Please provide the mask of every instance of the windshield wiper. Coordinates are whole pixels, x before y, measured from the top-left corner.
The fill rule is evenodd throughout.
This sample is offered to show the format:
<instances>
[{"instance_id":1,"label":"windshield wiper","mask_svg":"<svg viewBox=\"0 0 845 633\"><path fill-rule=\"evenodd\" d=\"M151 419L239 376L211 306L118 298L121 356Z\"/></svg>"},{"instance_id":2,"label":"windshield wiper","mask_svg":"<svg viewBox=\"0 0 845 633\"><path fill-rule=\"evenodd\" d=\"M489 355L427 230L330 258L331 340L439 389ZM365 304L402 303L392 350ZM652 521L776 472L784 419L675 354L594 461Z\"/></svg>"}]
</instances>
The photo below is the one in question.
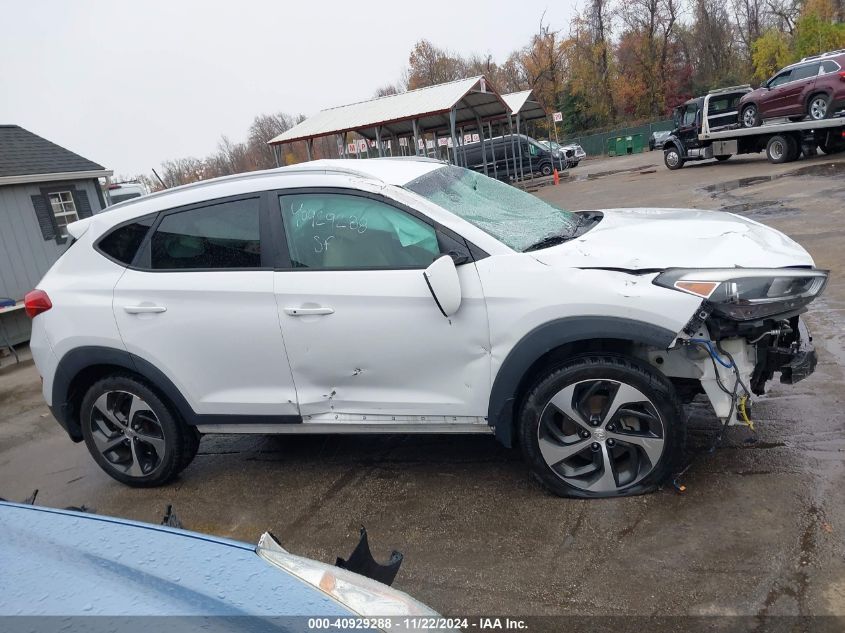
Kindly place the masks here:
<instances>
[{"instance_id":1,"label":"windshield wiper","mask_svg":"<svg viewBox=\"0 0 845 633\"><path fill-rule=\"evenodd\" d=\"M561 233L547 236L525 248L521 252L529 252L546 248L563 243L572 239L578 235L579 230L584 223L585 218L579 214L576 218L575 225L569 229L569 232L565 234Z\"/></svg>"},{"instance_id":2,"label":"windshield wiper","mask_svg":"<svg viewBox=\"0 0 845 633\"><path fill-rule=\"evenodd\" d=\"M529 246L523 249L523 253L546 248L563 243L572 239L573 235L568 235L559 234L548 236Z\"/></svg>"}]
</instances>

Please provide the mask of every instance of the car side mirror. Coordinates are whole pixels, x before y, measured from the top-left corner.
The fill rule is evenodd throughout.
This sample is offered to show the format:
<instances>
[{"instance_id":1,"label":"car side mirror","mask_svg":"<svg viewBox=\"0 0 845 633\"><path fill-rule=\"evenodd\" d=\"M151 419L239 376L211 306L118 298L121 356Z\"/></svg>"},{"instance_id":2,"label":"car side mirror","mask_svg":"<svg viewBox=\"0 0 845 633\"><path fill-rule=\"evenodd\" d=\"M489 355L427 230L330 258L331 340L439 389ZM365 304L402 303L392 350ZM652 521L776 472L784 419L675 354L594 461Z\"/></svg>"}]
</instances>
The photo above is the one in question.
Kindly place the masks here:
<instances>
[{"instance_id":1,"label":"car side mirror","mask_svg":"<svg viewBox=\"0 0 845 633\"><path fill-rule=\"evenodd\" d=\"M450 317L457 312L460 306L462 297L460 282L457 269L453 260L449 255L444 255L433 262L422 274L435 301L442 314L446 317Z\"/></svg>"}]
</instances>

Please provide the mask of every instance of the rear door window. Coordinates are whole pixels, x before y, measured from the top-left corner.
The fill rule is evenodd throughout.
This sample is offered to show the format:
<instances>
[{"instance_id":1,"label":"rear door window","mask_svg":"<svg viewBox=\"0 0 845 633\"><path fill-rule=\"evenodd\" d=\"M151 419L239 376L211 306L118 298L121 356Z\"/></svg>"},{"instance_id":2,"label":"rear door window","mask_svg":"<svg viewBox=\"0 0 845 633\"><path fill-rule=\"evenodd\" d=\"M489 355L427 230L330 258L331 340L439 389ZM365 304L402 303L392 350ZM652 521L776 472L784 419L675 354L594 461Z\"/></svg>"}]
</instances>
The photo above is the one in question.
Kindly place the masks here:
<instances>
[{"instance_id":1,"label":"rear door window","mask_svg":"<svg viewBox=\"0 0 845 633\"><path fill-rule=\"evenodd\" d=\"M155 216L149 216L131 223L118 227L101 239L97 246L100 251L123 265L131 264L143 240L154 221Z\"/></svg>"},{"instance_id":2,"label":"rear door window","mask_svg":"<svg viewBox=\"0 0 845 633\"><path fill-rule=\"evenodd\" d=\"M822 62L821 73L824 74L836 72L840 69L839 65L833 61L830 60Z\"/></svg>"},{"instance_id":3,"label":"rear door window","mask_svg":"<svg viewBox=\"0 0 845 633\"><path fill-rule=\"evenodd\" d=\"M814 63L796 68L792 71L791 81L796 81L811 78L819 75L820 63Z\"/></svg>"},{"instance_id":4,"label":"rear door window","mask_svg":"<svg viewBox=\"0 0 845 633\"><path fill-rule=\"evenodd\" d=\"M195 269L233 269L256 268L261 267L260 228L260 204L258 197L224 202L169 214L162 219L151 238L150 247L150 268L157 270Z\"/></svg>"}]
</instances>

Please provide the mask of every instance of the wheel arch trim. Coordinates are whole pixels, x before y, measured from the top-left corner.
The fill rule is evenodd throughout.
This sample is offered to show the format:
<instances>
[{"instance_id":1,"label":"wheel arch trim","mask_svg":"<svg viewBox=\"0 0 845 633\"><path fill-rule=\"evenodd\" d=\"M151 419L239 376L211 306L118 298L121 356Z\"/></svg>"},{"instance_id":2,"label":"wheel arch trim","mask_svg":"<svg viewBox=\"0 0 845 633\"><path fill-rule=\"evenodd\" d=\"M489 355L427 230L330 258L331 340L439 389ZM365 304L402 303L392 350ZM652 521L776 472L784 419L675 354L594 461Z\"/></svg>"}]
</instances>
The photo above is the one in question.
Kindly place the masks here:
<instances>
[{"instance_id":1,"label":"wheel arch trim","mask_svg":"<svg viewBox=\"0 0 845 633\"><path fill-rule=\"evenodd\" d=\"M683 159L685 158L685 153L683 149L682 145L680 141L676 136L672 136L663 143L662 149L664 153L669 149L666 145L670 145L675 148L678 153L680 158Z\"/></svg>"},{"instance_id":2,"label":"wheel arch trim","mask_svg":"<svg viewBox=\"0 0 845 633\"><path fill-rule=\"evenodd\" d=\"M632 319L606 316L578 316L558 319L539 326L525 335L510 351L496 374L491 391L488 408L488 424L494 427L497 440L507 447L512 447L517 413L516 408L520 395L520 388L524 377L534 364L546 354L565 345L593 340L615 340L645 344L661 349L669 348L677 333L656 325Z\"/></svg>"},{"instance_id":3,"label":"wheel arch trim","mask_svg":"<svg viewBox=\"0 0 845 633\"><path fill-rule=\"evenodd\" d=\"M59 360L52 389L53 415L74 441L81 441L82 437L80 425L71 406L73 384L82 372L100 366L108 366L120 368L139 376L161 391L186 422L195 414L175 385L160 371L149 363L125 350L104 346L82 346L69 351Z\"/></svg>"},{"instance_id":4,"label":"wheel arch trim","mask_svg":"<svg viewBox=\"0 0 845 633\"><path fill-rule=\"evenodd\" d=\"M52 413L59 423L67 432L71 439L77 442L82 440L81 428L71 407L72 385L81 372L99 366L111 366L120 368L137 375L159 391L174 408L184 422L190 425L228 423L235 424L276 423L286 424L299 423L303 420L297 415L241 415L197 414L174 383L160 370L148 361L125 350L103 346L84 346L68 351L58 363L52 389Z\"/></svg>"}]
</instances>

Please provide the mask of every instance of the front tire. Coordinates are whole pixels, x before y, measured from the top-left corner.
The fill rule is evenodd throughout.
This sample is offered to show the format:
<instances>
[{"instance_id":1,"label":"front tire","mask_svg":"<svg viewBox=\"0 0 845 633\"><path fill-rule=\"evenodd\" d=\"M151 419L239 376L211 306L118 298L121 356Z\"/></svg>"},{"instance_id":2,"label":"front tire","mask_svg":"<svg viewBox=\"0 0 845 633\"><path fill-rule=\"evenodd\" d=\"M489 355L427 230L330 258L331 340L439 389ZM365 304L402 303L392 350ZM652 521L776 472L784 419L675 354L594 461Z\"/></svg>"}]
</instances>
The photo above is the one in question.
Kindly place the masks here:
<instances>
[{"instance_id":1,"label":"front tire","mask_svg":"<svg viewBox=\"0 0 845 633\"><path fill-rule=\"evenodd\" d=\"M664 151L664 163L668 169L673 170L681 169L684 165L684 160L675 146L672 146Z\"/></svg>"},{"instance_id":2,"label":"front tire","mask_svg":"<svg viewBox=\"0 0 845 633\"><path fill-rule=\"evenodd\" d=\"M751 104L742 109L741 117L740 117L743 128L751 128L760 126L762 123L757 106L753 104Z\"/></svg>"},{"instance_id":3,"label":"front tire","mask_svg":"<svg viewBox=\"0 0 845 633\"><path fill-rule=\"evenodd\" d=\"M552 175L553 171L553 168L551 164L546 163L541 166L540 170L542 175L544 176L548 176Z\"/></svg>"},{"instance_id":4,"label":"front tire","mask_svg":"<svg viewBox=\"0 0 845 633\"><path fill-rule=\"evenodd\" d=\"M159 395L145 383L132 376L119 374L101 379L89 388L82 401L80 419L84 441L93 458L106 473L116 480L133 487L151 487L163 485L173 479L194 458L199 442L199 436L174 415Z\"/></svg>"},{"instance_id":5,"label":"front tire","mask_svg":"<svg viewBox=\"0 0 845 633\"><path fill-rule=\"evenodd\" d=\"M587 355L572 359L541 377L527 394L519 414L520 445L533 476L554 493L561 496L584 498L628 496L652 491L671 474L681 458L684 444L685 416L679 399L673 387L665 377L645 364L628 357L612 355Z\"/></svg>"}]
</instances>

